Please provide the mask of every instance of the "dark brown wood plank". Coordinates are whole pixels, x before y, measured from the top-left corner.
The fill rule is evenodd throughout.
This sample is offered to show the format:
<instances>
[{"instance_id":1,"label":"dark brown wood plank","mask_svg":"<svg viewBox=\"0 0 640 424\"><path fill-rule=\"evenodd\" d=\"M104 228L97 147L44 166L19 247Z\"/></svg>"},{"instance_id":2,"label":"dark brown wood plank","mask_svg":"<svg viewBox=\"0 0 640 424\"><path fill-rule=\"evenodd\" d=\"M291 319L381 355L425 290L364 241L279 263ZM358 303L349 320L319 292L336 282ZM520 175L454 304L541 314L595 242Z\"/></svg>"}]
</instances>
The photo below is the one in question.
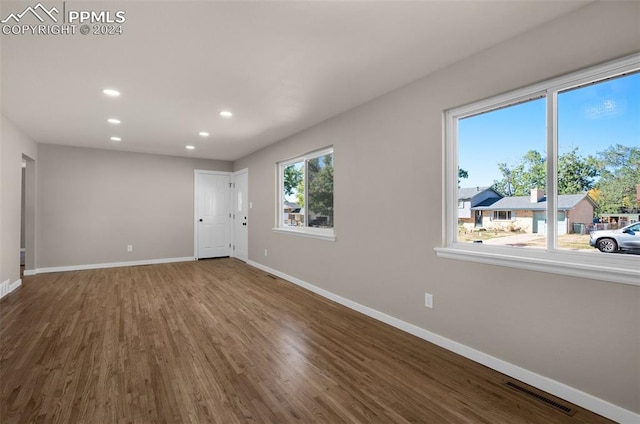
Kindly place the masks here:
<instances>
[{"instance_id":1,"label":"dark brown wood plank","mask_svg":"<svg viewBox=\"0 0 640 424\"><path fill-rule=\"evenodd\" d=\"M353 311L233 259L194 262L26 276L23 286L0 302L0 423L329 423L604 423L609 421L581 408L573 418L504 386L505 376L457 355Z\"/></svg>"}]
</instances>

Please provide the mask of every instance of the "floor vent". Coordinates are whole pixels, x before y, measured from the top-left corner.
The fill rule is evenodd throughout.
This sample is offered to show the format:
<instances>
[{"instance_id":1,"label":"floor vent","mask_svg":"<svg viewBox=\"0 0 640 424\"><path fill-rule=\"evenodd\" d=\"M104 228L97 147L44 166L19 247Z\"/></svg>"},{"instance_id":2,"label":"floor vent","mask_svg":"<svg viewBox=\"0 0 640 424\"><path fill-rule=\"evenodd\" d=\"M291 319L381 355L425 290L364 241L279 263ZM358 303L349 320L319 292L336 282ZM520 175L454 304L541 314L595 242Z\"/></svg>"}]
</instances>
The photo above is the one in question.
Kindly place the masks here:
<instances>
[{"instance_id":1,"label":"floor vent","mask_svg":"<svg viewBox=\"0 0 640 424\"><path fill-rule=\"evenodd\" d=\"M519 382L513 381L507 381L505 384L509 387L520 392L536 399L555 409L560 411L568 415L572 416L576 414L576 410L568 404L563 402L559 399L552 399L549 395L542 391L536 389L532 387L528 387Z\"/></svg>"}]
</instances>

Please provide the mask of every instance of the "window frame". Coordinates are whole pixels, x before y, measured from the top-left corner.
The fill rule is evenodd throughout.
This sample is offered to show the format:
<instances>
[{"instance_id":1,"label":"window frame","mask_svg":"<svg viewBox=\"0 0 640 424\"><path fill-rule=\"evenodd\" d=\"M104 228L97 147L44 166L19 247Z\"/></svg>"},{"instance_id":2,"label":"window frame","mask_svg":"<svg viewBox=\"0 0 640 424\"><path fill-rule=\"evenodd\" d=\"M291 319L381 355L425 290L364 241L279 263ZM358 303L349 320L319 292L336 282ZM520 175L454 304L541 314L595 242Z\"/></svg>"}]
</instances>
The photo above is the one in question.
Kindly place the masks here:
<instances>
[{"instance_id":1,"label":"window frame","mask_svg":"<svg viewBox=\"0 0 640 424\"><path fill-rule=\"evenodd\" d=\"M276 191L276 216L275 225L272 230L277 233L289 234L331 241L336 241L335 224L333 228L317 228L308 226L308 216L306 207L308 204L307 196L308 178L307 165L308 161L313 159L331 154L333 157L333 163L335 168L335 155L333 146L327 147L285 160L276 163L277 184ZM283 191L284 181L284 170L287 166L304 161L305 208L305 219L304 226L285 226L283 221L284 211L283 205L285 200ZM335 191L334 193L334 202L335 200ZM335 212L334 214L334 223L335 221Z\"/></svg>"},{"instance_id":2,"label":"window frame","mask_svg":"<svg viewBox=\"0 0 640 424\"><path fill-rule=\"evenodd\" d=\"M547 222L557 222L557 169L558 165L557 114L557 99L560 92L628 74L640 71L640 53L629 56L585 69L476 102L444 111L444 185L443 190L444 214L442 246L434 248L438 257L510 267L640 286L640 258L635 255L604 254L557 249L557 225L547 226L547 245L545 249L523 249L511 247L485 245L478 243L457 243L458 142L457 124L460 119L527 101L546 97L547 144L547 205L546 216Z\"/></svg>"}]
</instances>

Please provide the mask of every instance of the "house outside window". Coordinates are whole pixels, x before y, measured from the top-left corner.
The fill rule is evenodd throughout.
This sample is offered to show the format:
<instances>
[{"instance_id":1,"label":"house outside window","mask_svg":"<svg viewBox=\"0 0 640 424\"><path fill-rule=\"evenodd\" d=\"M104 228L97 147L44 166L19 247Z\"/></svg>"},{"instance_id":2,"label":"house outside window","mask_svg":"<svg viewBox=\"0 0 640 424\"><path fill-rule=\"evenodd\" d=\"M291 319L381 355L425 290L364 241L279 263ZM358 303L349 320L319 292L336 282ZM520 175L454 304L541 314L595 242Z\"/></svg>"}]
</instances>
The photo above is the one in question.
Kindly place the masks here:
<instances>
[{"instance_id":1,"label":"house outside window","mask_svg":"<svg viewBox=\"0 0 640 424\"><path fill-rule=\"evenodd\" d=\"M475 228L482 227L482 212L476 209L480 206L487 204L491 204L502 197L502 196L490 187L467 187L458 189L458 214L457 212L458 225L462 231L470 232Z\"/></svg>"},{"instance_id":2,"label":"house outside window","mask_svg":"<svg viewBox=\"0 0 640 424\"><path fill-rule=\"evenodd\" d=\"M333 148L331 147L277 163L278 179L278 214L275 231L324 239L335 240L334 227L334 181L333 176L334 160Z\"/></svg>"},{"instance_id":3,"label":"house outside window","mask_svg":"<svg viewBox=\"0 0 640 424\"><path fill-rule=\"evenodd\" d=\"M600 252L589 244L589 233L611 225L618 226L633 219L640 209L637 185L640 180L640 90L640 53L626 58L557 78L482 101L446 111L445 125L446 143L445 152L446 206L444 247L436 248L438 256L619 282L640 285L640 251L624 255ZM477 192L490 189L497 195L473 201L466 187L475 187ZM468 198L470 202L469 210L458 208L459 202ZM611 214L625 218L612 223L605 222Z\"/></svg>"}]
</instances>

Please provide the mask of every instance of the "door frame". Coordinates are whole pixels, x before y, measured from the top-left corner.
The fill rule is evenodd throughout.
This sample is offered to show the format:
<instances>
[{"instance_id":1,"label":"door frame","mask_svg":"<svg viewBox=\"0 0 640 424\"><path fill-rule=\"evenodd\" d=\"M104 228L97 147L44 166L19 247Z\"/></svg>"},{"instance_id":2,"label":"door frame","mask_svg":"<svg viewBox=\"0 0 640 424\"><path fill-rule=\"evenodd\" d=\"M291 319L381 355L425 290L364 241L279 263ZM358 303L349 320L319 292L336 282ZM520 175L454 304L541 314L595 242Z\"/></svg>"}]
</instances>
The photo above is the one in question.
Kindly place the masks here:
<instances>
[{"instance_id":1,"label":"door frame","mask_svg":"<svg viewBox=\"0 0 640 424\"><path fill-rule=\"evenodd\" d=\"M193 253L194 260L198 260L199 256L198 245L199 247L198 215L199 186L198 179L198 175L217 175L228 176L231 182L233 172L205 170L194 169L194 186L193 221L194 243L194 255ZM233 231L233 224L229 216L229 221ZM230 209L228 213L230 216ZM233 232L231 238L233 239Z\"/></svg>"},{"instance_id":2,"label":"door frame","mask_svg":"<svg viewBox=\"0 0 640 424\"><path fill-rule=\"evenodd\" d=\"M231 180L233 184L233 191L234 195L232 200L232 204L237 201L235 187L235 178L240 175L246 174L246 179L247 183L245 188L247 203L246 201L247 215L247 226L249 226L250 217L249 216L249 210L252 206L249 202L249 168L245 168L238 171L233 172L231 176ZM234 247L231 252L231 257L237 257L235 254L236 236L235 221L232 220L232 226L231 237ZM248 228L247 228L244 244L246 248L246 258L240 259L244 261L248 261L248 252L249 248L248 243ZM231 208L234 210L236 208Z\"/></svg>"},{"instance_id":3,"label":"door frame","mask_svg":"<svg viewBox=\"0 0 640 424\"><path fill-rule=\"evenodd\" d=\"M23 153L22 158L25 162L25 172L24 176L25 180L25 209L24 214L20 219L24 219L25 233L25 257L24 276L31 276L37 274L36 261L36 210L35 206L36 202L36 160Z\"/></svg>"}]
</instances>

